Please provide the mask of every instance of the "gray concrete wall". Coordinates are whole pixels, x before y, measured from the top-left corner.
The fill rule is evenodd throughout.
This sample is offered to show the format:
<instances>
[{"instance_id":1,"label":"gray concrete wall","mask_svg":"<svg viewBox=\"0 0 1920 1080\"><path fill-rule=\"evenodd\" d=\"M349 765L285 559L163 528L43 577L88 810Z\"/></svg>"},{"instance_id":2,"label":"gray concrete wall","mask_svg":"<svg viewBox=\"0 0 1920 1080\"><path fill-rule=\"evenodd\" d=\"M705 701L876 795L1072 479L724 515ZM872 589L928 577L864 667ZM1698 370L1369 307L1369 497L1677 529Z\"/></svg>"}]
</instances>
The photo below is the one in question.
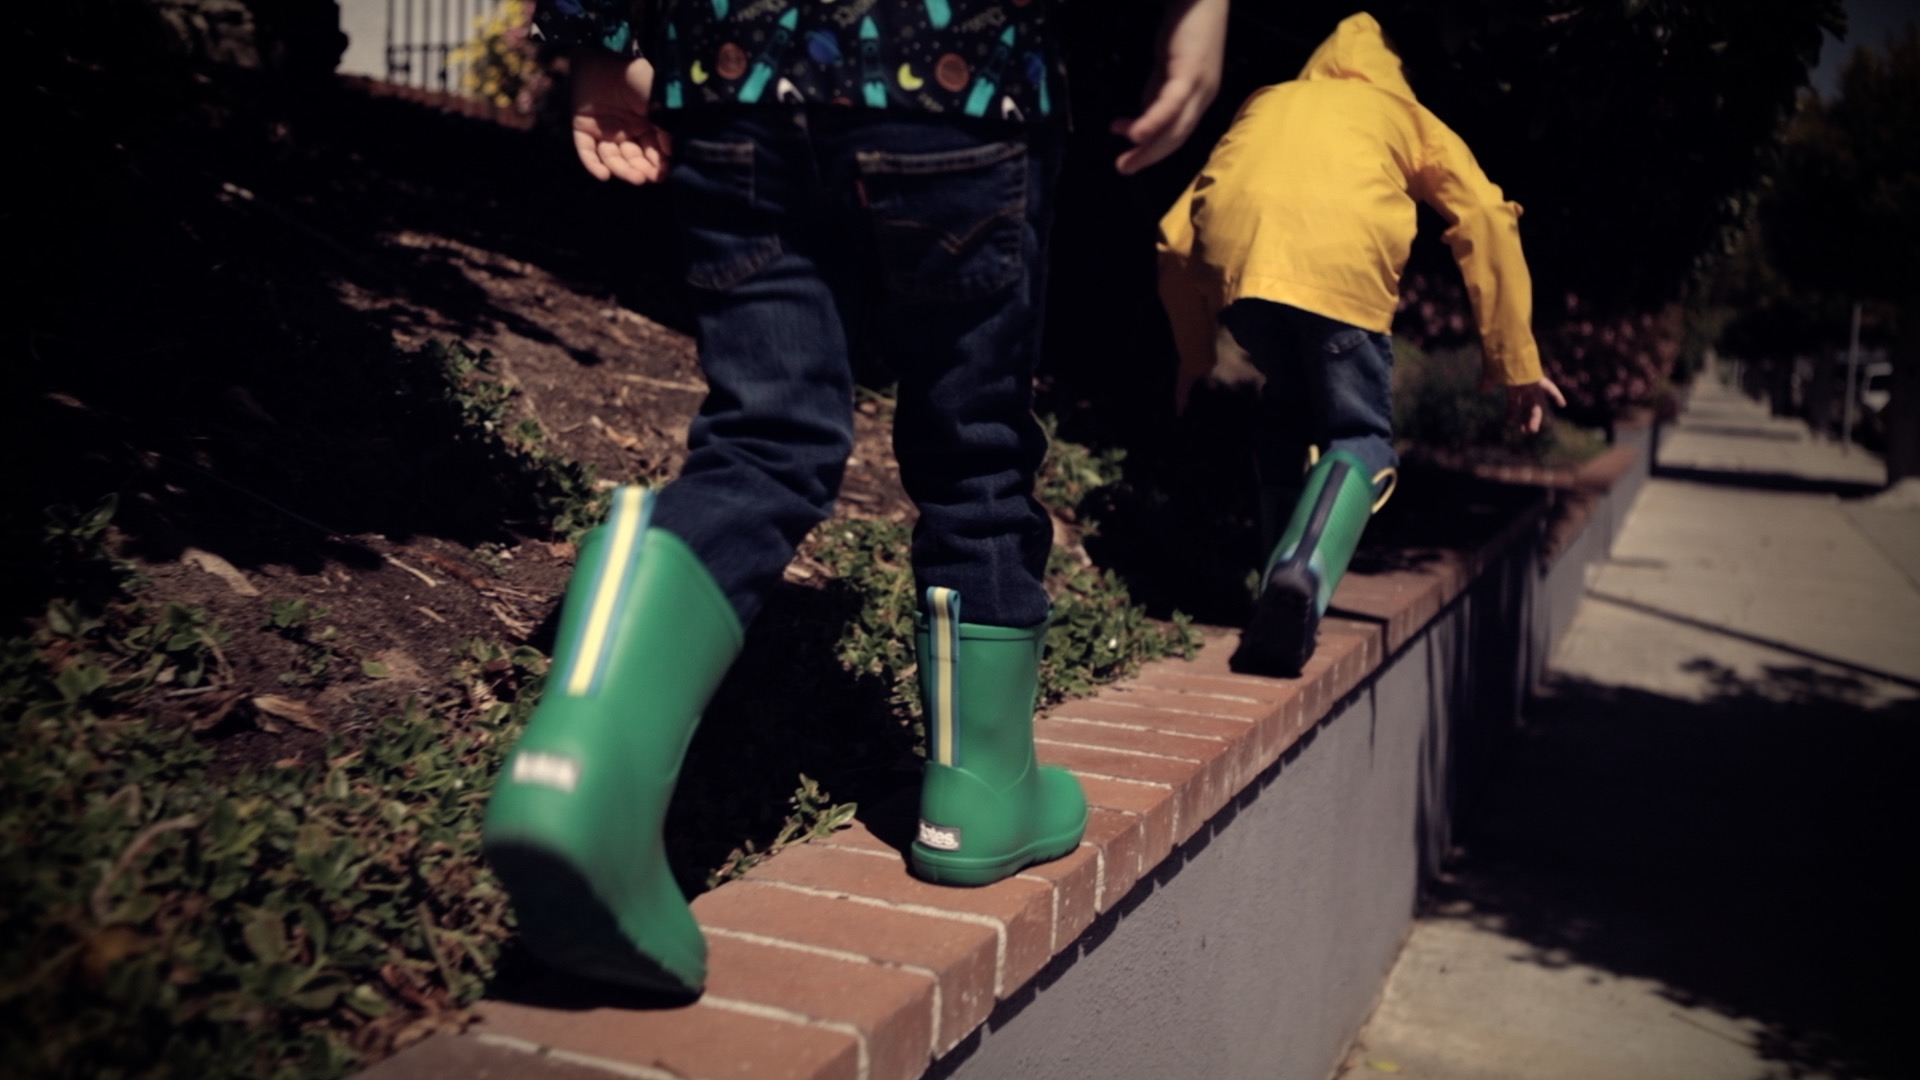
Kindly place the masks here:
<instances>
[{"instance_id":1,"label":"gray concrete wall","mask_svg":"<svg viewBox=\"0 0 1920 1080\"><path fill-rule=\"evenodd\" d=\"M1552 560L1533 569L1535 579L1530 587L1528 680L1531 687L1540 688L1552 650L1565 635L1587 589L1592 570L1609 559L1613 544L1650 476L1658 450L1659 425L1641 427L1620 429L1621 442L1632 445L1639 451L1632 463L1607 491L1598 494L1587 523Z\"/></svg>"},{"instance_id":2,"label":"gray concrete wall","mask_svg":"<svg viewBox=\"0 0 1920 1080\"><path fill-rule=\"evenodd\" d=\"M1524 542L1488 569L1473 587L1111 912L1023 992L1000 1006L985 1027L931 1069L928 1076L961 1080L1196 1077L1324 1080L1368 1015L1412 921L1420 881L1443 857L1452 822L1495 745L1517 716L1527 663L1533 549Z\"/></svg>"}]
</instances>

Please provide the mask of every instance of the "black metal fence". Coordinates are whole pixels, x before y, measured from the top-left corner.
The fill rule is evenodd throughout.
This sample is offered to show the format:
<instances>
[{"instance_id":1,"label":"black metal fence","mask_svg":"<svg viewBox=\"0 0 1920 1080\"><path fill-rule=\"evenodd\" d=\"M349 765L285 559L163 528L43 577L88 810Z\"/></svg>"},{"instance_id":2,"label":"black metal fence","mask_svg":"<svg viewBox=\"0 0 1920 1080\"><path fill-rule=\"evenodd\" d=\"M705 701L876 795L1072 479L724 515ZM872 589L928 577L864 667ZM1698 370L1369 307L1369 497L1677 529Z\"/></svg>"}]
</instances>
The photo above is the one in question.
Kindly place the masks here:
<instances>
[{"instance_id":1,"label":"black metal fence","mask_svg":"<svg viewBox=\"0 0 1920 1080\"><path fill-rule=\"evenodd\" d=\"M465 64L456 60L454 52L477 36L476 20L494 11L500 0L387 0L385 63L387 81L453 94L464 92Z\"/></svg>"}]
</instances>

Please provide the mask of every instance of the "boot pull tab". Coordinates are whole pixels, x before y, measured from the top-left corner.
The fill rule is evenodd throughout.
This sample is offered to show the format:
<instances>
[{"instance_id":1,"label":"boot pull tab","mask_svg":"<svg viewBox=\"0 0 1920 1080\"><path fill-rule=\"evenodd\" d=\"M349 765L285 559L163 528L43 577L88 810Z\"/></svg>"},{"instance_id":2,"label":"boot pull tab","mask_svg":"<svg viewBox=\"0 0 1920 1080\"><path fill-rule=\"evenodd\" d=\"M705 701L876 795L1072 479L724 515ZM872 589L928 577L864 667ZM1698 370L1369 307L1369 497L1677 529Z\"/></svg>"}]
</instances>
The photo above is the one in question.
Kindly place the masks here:
<instances>
[{"instance_id":1,"label":"boot pull tab","mask_svg":"<svg viewBox=\"0 0 1920 1080\"><path fill-rule=\"evenodd\" d=\"M959 709L957 669L961 599L957 590L931 585L925 592L925 606L928 628L932 667L927 683L929 700L925 704L934 721L929 726L930 760L940 765L959 766L955 721Z\"/></svg>"},{"instance_id":2,"label":"boot pull tab","mask_svg":"<svg viewBox=\"0 0 1920 1080\"><path fill-rule=\"evenodd\" d=\"M1394 467L1389 467L1382 470L1371 479L1371 486L1378 491L1383 480L1387 483L1385 488L1372 504L1370 513L1378 513L1381 509L1390 499L1397 490L1398 469Z\"/></svg>"}]
</instances>

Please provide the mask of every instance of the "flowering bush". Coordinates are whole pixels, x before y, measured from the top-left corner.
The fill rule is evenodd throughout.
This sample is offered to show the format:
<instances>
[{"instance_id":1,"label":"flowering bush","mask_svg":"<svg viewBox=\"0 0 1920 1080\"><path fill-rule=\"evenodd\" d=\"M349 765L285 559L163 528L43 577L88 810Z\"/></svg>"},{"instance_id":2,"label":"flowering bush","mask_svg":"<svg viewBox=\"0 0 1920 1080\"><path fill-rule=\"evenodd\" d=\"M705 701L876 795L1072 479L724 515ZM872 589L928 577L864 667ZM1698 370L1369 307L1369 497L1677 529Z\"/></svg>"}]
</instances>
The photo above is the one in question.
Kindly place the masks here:
<instances>
[{"instance_id":1,"label":"flowering bush","mask_svg":"<svg viewBox=\"0 0 1920 1080\"><path fill-rule=\"evenodd\" d=\"M1569 408L1612 418L1627 407L1652 405L1666 393L1683 338L1679 309L1606 316L1591 313L1574 293L1565 295L1561 317L1539 336L1544 368L1568 398Z\"/></svg>"},{"instance_id":2,"label":"flowering bush","mask_svg":"<svg viewBox=\"0 0 1920 1080\"><path fill-rule=\"evenodd\" d=\"M1659 312L1600 314L1576 294L1566 293L1555 312L1545 303L1536 310L1536 335L1545 372L1567 395L1569 410L1589 422L1605 422L1625 408L1656 403L1666 392L1684 338L1683 318L1677 306ZM1394 328L1396 336L1423 350L1440 353L1477 344L1469 305L1459 280L1415 271L1404 278Z\"/></svg>"},{"instance_id":3,"label":"flowering bush","mask_svg":"<svg viewBox=\"0 0 1920 1080\"><path fill-rule=\"evenodd\" d=\"M510 108L522 115L533 115L551 81L530 35L534 0L503 0L492 13L475 20L476 36L453 53L453 62L466 65L462 79L464 90L485 99L500 108Z\"/></svg>"}]
</instances>

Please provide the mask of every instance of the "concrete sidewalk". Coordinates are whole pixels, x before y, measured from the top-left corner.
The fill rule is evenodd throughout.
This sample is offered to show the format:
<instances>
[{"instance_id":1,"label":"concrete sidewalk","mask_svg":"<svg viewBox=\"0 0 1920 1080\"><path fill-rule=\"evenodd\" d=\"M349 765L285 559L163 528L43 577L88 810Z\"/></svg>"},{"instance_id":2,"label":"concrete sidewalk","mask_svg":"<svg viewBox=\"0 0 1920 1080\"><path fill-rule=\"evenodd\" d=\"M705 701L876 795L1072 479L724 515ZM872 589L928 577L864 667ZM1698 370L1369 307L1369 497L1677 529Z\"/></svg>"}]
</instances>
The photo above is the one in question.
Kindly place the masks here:
<instances>
[{"instance_id":1,"label":"concrete sidewalk","mask_svg":"<svg viewBox=\"0 0 1920 1080\"><path fill-rule=\"evenodd\" d=\"M1914 1049L1905 1045L1919 941L1914 770L1920 748L1920 500L1912 483L1883 494L1880 460L1821 441L1707 377L1659 450L1657 467L1553 660L1550 695L1528 709L1528 722L1466 827L1341 1075L1355 1079L1383 1072L1421 1080L1841 1077L1915 1075Z\"/></svg>"}]
</instances>

